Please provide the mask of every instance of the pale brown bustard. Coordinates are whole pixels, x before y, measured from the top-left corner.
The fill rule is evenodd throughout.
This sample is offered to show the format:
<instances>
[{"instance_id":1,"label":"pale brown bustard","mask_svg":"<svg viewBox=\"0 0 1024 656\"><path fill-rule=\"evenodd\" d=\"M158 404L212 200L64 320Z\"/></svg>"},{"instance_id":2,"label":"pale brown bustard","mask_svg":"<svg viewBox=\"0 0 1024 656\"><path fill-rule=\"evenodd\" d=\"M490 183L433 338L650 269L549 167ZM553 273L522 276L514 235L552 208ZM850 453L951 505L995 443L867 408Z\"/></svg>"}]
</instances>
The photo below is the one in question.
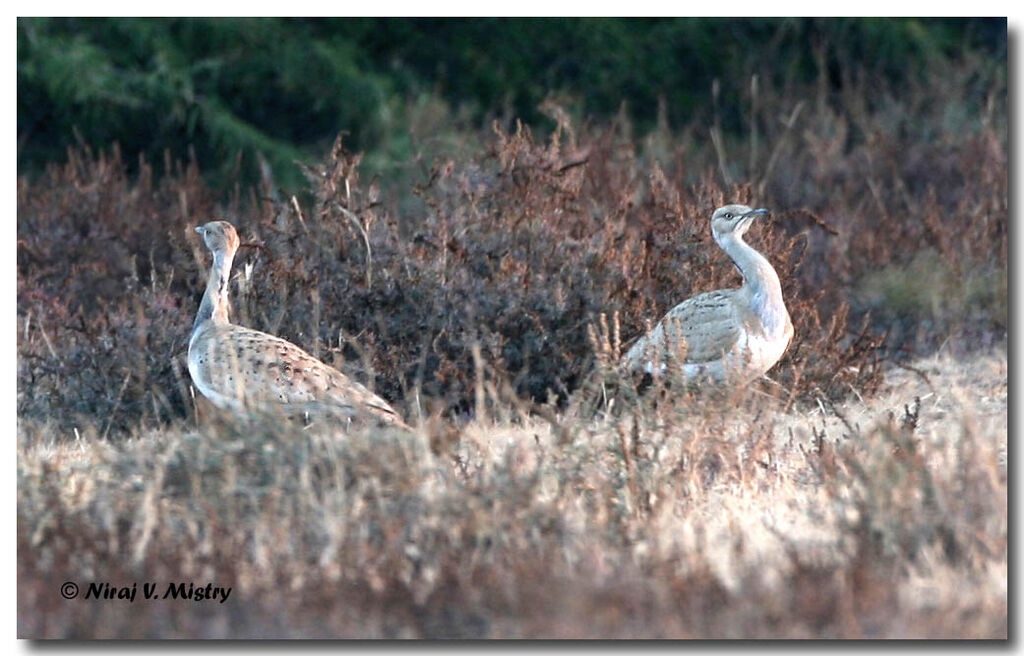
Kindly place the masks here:
<instances>
[{"instance_id":1,"label":"pale brown bustard","mask_svg":"<svg viewBox=\"0 0 1024 656\"><path fill-rule=\"evenodd\" d=\"M769 211L732 203L714 210L711 220L712 234L716 242L731 259L744 278L741 288L710 291L687 299L669 311L659 323L632 346L621 362L627 372L645 372L655 375L663 374L671 367L676 367L687 383L701 383L742 385L762 376L781 359L793 337L793 326L783 298L779 277L767 259L744 241L743 236L755 218L765 215Z\"/></svg>"},{"instance_id":2,"label":"pale brown bustard","mask_svg":"<svg viewBox=\"0 0 1024 656\"><path fill-rule=\"evenodd\" d=\"M231 323L229 319L229 278L234 257L240 243L235 227L225 221L214 221L195 228L213 255L213 262L206 288L195 320L188 347L188 370L197 389L217 407L239 410L278 410L290 414L306 413L313 414L331 413L345 417L382 422L408 428L396 411L385 401L345 375L322 362L294 344L269 334Z\"/></svg>"}]
</instances>

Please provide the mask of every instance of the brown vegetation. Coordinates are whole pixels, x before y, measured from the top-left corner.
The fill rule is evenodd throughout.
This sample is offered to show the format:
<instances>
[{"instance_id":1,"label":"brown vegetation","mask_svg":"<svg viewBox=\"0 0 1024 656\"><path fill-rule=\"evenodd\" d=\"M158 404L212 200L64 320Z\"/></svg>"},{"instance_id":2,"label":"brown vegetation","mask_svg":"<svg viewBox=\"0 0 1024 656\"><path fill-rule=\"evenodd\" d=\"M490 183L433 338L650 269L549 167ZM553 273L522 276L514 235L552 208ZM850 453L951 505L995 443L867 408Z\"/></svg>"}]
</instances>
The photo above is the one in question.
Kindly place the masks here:
<instances>
[{"instance_id":1,"label":"brown vegetation","mask_svg":"<svg viewBox=\"0 0 1024 656\"><path fill-rule=\"evenodd\" d=\"M877 348L889 329L888 351L934 345L958 331L991 344L1005 330L1006 208L1005 144L990 124L951 143L903 145L875 125L864 143L841 157L817 152L841 153L847 122L824 113L822 133L840 132L829 147L810 128L786 165L774 164L764 193L755 194L755 184L723 186L707 175L692 183L681 149L666 165L629 140L627 124L577 131L566 121L542 143L521 126L509 133L498 130L486 152L465 162L438 161L413 193L422 200L422 215L397 217L386 209L379 186L359 179L359 158L337 145L324 163L310 168L311 197L307 202L236 193L221 207L201 181L197 166L166 166L160 181L144 161L139 179L129 180L119 155L76 151L39 181L19 180L19 415L50 418L67 427L99 415L121 430L188 414L182 353L201 285L205 260L189 227L216 216L232 218L253 246L239 257L234 293L240 322L281 335L373 379L379 393L400 403L414 394L436 400L449 414L470 411L478 358L488 378L510 381L519 397L565 402L593 365L586 327L618 312L626 341L688 294L737 284L735 270L710 240L709 210L726 201L753 202L775 208L775 222L756 228L750 239L777 265L796 330L795 344L773 375L795 396L869 394L879 379ZM796 148L786 131L778 136L778 151ZM907 281L900 276L913 266L931 267ZM879 322L867 323L872 305ZM667 132L658 146L674 142Z\"/></svg>"}]
</instances>

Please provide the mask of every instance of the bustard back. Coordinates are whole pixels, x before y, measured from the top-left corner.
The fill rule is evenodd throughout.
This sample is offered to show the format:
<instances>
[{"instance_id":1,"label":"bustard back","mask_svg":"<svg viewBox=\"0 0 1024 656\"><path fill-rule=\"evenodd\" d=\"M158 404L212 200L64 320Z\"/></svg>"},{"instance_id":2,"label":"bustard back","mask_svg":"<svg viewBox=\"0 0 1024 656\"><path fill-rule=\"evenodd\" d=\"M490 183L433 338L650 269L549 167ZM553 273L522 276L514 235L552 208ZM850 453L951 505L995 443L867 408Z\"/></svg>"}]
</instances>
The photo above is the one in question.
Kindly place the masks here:
<instances>
[{"instance_id":1,"label":"bustard back","mask_svg":"<svg viewBox=\"0 0 1024 656\"><path fill-rule=\"evenodd\" d=\"M394 409L385 401L345 375L317 359L296 345L269 334L230 323L228 286L232 263L240 241L235 228L227 221L214 221L195 228L213 255L213 264L189 341L188 366L192 380L201 393L219 408L277 410L289 412L333 412L352 418L371 419L408 428Z\"/></svg>"},{"instance_id":2,"label":"bustard back","mask_svg":"<svg viewBox=\"0 0 1024 656\"><path fill-rule=\"evenodd\" d=\"M755 218L768 213L767 209L752 209L744 205L733 204L718 208L711 218L712 235L719 246L728 254L743 277L743 285L737 289L715 290L689 298L670 310L654 328L635 343L623 358L622 365L629 372L664 373L669 366L677 366L688 383L744 384L765 374L784 354L793 336L793 327L784 302L778 275L767 259L743 241L743 236Z\"/></svg>"}]
</instances>

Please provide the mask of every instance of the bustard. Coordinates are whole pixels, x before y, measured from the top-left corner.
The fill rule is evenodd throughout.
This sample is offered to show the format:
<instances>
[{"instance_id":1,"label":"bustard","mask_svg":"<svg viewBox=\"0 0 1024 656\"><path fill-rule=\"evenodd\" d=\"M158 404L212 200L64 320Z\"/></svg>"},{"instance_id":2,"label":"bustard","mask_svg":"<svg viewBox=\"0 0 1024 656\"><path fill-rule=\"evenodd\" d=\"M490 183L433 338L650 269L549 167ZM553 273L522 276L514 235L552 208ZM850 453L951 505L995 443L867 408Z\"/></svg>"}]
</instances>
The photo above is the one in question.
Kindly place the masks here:
<instances>
[{"instance_id":1,"label":"bustard","mask_svg":"<svg viewBox=\"0 0 1024 656\"><path fill-rule=\"evenodd\" d=\"M206 288L193 326L188 349L188 368L195 387L217 407L235 409L277 409L288 412L335 413L351 418L369 419L408 428L396 411L385 401L332 367L325 364L294 344L269 334L230 323L228 285L233 259L240 242L235 228L227 221L214 221L195 228L213 255L213 262Z\"/></svg>"},{"instance_id":2,"label":"bustard","mask_svg":"<svg viewBox=\"0 0 1024 656\"><path fill-rule=\"evenodd\" d=\"M711 220L712 235L717 243L729 256L743 277L743 285L737 289L715 290L689 298L670 310L660 322L629 349L621 363L627 372L665 373L668 366L676 365L687 383L745 384L765 374L784 354L793 336L793 326L785 305L778 275L767 259L743 241L743 236L755 218L769 213L767 209L752 209L746 205L732 204L714 210Z\"/></svg>"}]
</instances>

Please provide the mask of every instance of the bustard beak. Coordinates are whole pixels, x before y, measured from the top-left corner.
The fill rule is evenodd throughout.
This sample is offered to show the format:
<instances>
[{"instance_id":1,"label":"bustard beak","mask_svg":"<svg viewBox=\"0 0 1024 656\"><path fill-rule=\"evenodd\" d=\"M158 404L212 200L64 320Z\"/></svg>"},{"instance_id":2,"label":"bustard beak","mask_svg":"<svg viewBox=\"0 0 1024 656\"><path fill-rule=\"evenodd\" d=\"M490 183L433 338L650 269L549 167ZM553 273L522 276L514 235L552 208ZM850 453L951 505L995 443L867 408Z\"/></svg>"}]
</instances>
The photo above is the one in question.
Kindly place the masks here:
<instances>
[{"instance_id":1,"label":"bustard beak","mask_svg":"<svg viewBox=\"0 0 1024 656\"><path fill-rule=\"evenodd\" d=\"M203 234L203 227L201 226L196 226L194 229L195 232L201 234Z\"/></svg>"},{"instance_id":2,"label":"bustard beak","mask_svg":"<svg viewBox=\"0 0 1024 656\"><path fill-rule=\"evenodd\" d=\"M762 208L757 209L745 213L740 216L741 222L739 226L744 230L759 216L768 214L769 210Z\"/></svg>"}]
</instances>

